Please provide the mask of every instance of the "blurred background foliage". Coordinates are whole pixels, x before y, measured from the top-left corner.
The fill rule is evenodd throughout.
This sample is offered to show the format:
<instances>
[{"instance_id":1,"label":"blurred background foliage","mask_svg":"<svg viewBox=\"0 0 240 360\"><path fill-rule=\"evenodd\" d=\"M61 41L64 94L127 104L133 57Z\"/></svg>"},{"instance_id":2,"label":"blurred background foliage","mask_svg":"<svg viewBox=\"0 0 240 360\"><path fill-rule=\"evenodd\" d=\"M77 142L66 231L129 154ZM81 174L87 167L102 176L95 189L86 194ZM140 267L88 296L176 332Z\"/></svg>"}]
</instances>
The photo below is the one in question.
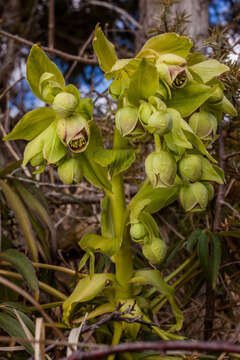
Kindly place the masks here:
<instances>
[{"instance_id":1,"label":"blurred background foliage","mask_svg":"<svg viewBox=\"0 0 240 360\"><path fill-rule=\"evenodd\" d=\"M108 84L99 68L91 44L95 24L100 23L109 39L115 44L119 58L134 57L148 37L168 31L189 35L195 42L195 49L226 63L231 71L221 77L228 97L239 112L240 64L240 3L236 0L153 1L137 0L96 1L92 0L0 0L0 128L1 138L10 131L19 119L28 111L43 104L30 92L25 77L25 65L31 43L37 43L48 48L51 59L59 66L67 80L77 86L83 96L91 97L94 102L95 120L101 128L107 148L111 143L116 105L109 96L107 90ZM34 334L35 320L39 313L19 289L29 292L34 300L45 305L46 310L56 323L61 321L61 303L69 294L79 276L76 269L83 254L78 246L78 241L87 232L99 232L100 201L102 194L85 182L77 186L67 186L60 183L54 168L50 168L43 174L31 175L31 168L20 168L24 145L23 141L5 143L0 139L0 302L0 334L24 337ZM240 119L226 117L221 124L219 138L210 150L225 171L227 184L215 186L216 195L206 213L185 214L179 205L175 203L154 216L169 247L168 256L162 268L164 275L168 276L191 256L193 261L186 266L177 285L177 300L184 313L184 326L181 335L196 339L233 339L239 341L234 331L239 318L240 291L239 286L240 260L239 246L240 236L239 208L240 188ZM143 157L153 148L153 144L147 142L141 146L136 143L137 161L126 175L126 196L129 201L145 177ZM113 264L100 253L96 258L96 271L110 270ZM168 322L169 310L165 305L156 315L155 321L160 324ZM136 268L149 266L139 250L134 247ZM1 358L27 358L26 352L7 353ZM31 346L25 346L25 350L32 355L33 351ZM14 285L11 289L2 278ZM76 61L68 55L76 55ZM49 337L55 333L49 330ZM55 8L51 13L51 3ZM61 52L56 55L55 48ZM89 272L86 266L84 272Z\"/></svg>"}]
</instances>

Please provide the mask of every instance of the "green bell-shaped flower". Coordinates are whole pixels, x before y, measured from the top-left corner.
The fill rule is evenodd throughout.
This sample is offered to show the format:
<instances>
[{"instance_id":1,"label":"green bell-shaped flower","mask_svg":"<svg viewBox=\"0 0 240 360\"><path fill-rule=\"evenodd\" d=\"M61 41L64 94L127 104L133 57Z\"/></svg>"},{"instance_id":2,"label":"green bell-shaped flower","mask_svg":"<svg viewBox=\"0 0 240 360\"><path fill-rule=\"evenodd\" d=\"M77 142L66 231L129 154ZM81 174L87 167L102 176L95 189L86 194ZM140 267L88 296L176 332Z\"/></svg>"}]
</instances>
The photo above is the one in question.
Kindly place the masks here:
<instances>
[{"instance_id":1,"label":"green bell-shaped flower","mask_svg":"<svg viewBox=\"0 0 240 360\"><path fill-rule=\"evenodd\" d=\"M61 181L65 184L80 183L82 179L83 174L80 160L76 158L69 158L64 161L58 168L58 175Z\"/></svg>"},{"instance_id":2,"label":"green bell-shaped flower","mask_svg":"<svg viewBox=\"0 0 240 360\"><path fill-rule=\"evenodd\" d=\"M133 241L138 242L142 240L147 235L147 231L145 227L141 222L137 222L137 223L132 224L130 228L130 234Z\"/></svg>"},{"instance_id":3,"label":"green bell-shaped flower","mask_svg":"<svg viewBox=\"0 0 240 360\"><path fill-rule=\"evenodd\" d=\"M155 107L151 104L146 102L144 102L140 105L139 110L139 119L143 126L147 126L148 124L149 119L154 112L156 111Z\"/></svg>"},{"instance_id":4,"label":"green bell-shaped flower","mask_svg":"<svg viewBox=\"0 0 240 360\"><path fill-rule=\"evenodd\" d=\"M211 143L215 140L217 129L217 125L218 125L216 117L212 114L208 112L204 111L199 112L195 113L190 117L189 122L189 124L194 132L195 132L195 134L199 136L201 140L206 141Z\"/></svg>"},{"instance_id":5,"label":"green bell-shaped flower","mask_svg":"<svg viewBox=\"0 0 240 360\"><path fill-rule=\"evenodd\" d=\"M76 153L83 152L87 148L89 141L90 136L90 132L89 128L88 121L80 115L76 115L68 118L62 118L58 120L57 127L57 133L60 139L65 145L69 147L71 151Z\"/></svg>"},{"instance_id":6,"label":"green bell-shaped flower","mask_svg":"<svg viewBox=\"0 0 240 360\"><path fill-rule=\"evenodd\" d=\"M183 156L183 158L179 161L178 165L179 173L183 180L191 182L194 182L199 181L202 175L202 165L201 156L193 154L187 154Z\"/></svg>"},{"instance_id":7,"label":"green bell-shaped flower","mask_svg":"<svg viewBox=\"0 0 240 360\"><path fill-rule=\"evenodd\" d=\"M135 128L137 124L138 118L138 110L133 107L127 106L118 110L115 117L116 127L118 129L122 136L125 136L130 134Z\"/></svg>"},{"instance_id":8,"label":"green bell-shaped flower","mask_svg":"<svg viewBox=\"0 0 240 360\"><path fill-rule=\"evenodd\" d=\"M165 258L167 251L167 247L165 243L162 239L157 237L152 237L154 238L147 239L145 243L142 248L143 255L147 258L149 262L155 265L160 265L158 264L162 263Z\"/></svg>"},{"instance_id":9,"label":"green bell-shaped flower","mask_svg":"<svg viewBox=\"0 0 240 360\"><path fill-rule=\"evenodd\" d=\"M166 111L155 111L150 117L148 121L148 126L150 126L151 127L153 132L159 135L163 135L169 133L167 132L171 131L173 123L171 115Z\"/></svg>"},{"instance_id":10,"label":"green bell-shaped flower","mask_svg":"<svg viewBox=\"0 0 240 360\"><path fill-rule=\"evenodd\" d=\"M157 188L160 187L168 187L173 185L176 175L177 169L177 165L175 160L169 152L165 151L160 151L158 152L154 152L148 155L145 161L145 170L148 177L153 187Z\"/></svg>"},{"instance_id":11,"label":"green bell-shaped flower","mask_svg":"<svg viewBox=\"0 0 240 360\"><path fill-rule=\"evenodd\" d=\"M53 74L46 72L42 74L39 81L39 89L40 93L45 101L48 103L52 103L56 95L61 92L61 86L56 80L55 82L55 78L54 74Z\"/></svg>"},{"instance_id":12,"label":"green bell-shaped flower","mask_svg":"<svg viewBox=\"0 0 240 360\"><path fill-rule=\"evenodd\" d=\"M207 206L209 197L207 188L201 183L200 182L197 182L183 186L180 190L179 196L180 202L182 206L186 212L190 211L194 212L201 211L205 210Z\"/></svg>"},{"instance_id":13,"label":"green bell-shaped flower","mask_svg":"<svg viewBox=\"0 0 240 360\"><path fill-rule=\"evenodd\" d=\"M161 62L157 62L156 65L160 80L166 82L169 86L177 88L181 88L185 86L187 83L189 75L190 76L189 72L187 72L186 68L178 65L168 65L165 63Z\"/></svg>"},{"instance_id":14,"label":"green bell-shaped flower","mask_svg":"<svg viewBox=\"0 0 240 360\"><path fill-rule=\"evenodd\" d=\"M78 104L78 100L73 94L66 92L61 92L55 96L52 107L60 117L67 117L73 115L74 112Z\"/></svg>"}]
</instances>

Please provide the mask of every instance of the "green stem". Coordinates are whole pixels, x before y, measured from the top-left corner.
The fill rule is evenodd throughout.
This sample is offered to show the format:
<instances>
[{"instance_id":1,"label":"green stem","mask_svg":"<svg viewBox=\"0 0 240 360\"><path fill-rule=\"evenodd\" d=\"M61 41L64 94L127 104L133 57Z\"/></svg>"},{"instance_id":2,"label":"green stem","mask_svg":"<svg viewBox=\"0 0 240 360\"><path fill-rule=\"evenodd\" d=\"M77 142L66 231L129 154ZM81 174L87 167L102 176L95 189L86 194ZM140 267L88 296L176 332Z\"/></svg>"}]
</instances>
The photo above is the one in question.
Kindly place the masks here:
<instances>
[{"instance_id":1,"label":"green stem","mask_svg":"<svg viewBox=\"0 0 240 360\"><path fill-rule=\"evenodd\" d=\"M160 152L162 149L161 140L159 135L158 134L154 134L155 147L155 151L158 152Z\"/></svg>"},{"instance_id":2,"label":"green stem","mask_svg":"<svg viewBox=\"0 0 240 360\"><path fill-rule=\"evenodd\" d=\"M133 267L131 245L129 234L126 230L127 210L125 198L123 179L121 174L112 177L112 193L110 197L112 212L114 227L114 235L122 241L120 249L114 258L115 258L116 279L119 285L116 293L117 299L126 299L131 297L131 286L129 283L133 273ZM115 129L114 138L114 149L118 149L125 148L126 144L126 140L122 138L122 137L117 129Z\"/></svg>"}]
</instances>

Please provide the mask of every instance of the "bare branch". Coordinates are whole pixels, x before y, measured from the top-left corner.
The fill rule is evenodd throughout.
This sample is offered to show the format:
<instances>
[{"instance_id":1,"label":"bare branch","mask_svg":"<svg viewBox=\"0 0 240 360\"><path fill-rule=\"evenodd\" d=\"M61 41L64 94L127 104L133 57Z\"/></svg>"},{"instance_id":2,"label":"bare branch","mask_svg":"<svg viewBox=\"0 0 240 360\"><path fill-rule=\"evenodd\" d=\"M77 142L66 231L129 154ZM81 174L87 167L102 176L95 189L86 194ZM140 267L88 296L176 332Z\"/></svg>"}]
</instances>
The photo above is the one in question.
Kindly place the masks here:
<instances>
[{"instance_id":1,"label":"bare branch","mask_svg":"<svg viewBox=\"0 0 240 360\"><path fill-rule=\"evenodd\" d=\"M2 92L2 94L0 94L0 102L5 95L6 97L6 95L16 84L24 79L24 76L23 76L17 80L11 85Z\"/></svg>"},{"instance_id":2,"label":"bare branch","mask_svg":"<svg viewBox=\"0 0 240 360\"><path fill-rule=\"evenodd\" d=\"M70 54L56 49L52 49L48 47L42 46L40 47L46 52L55 54L67 60L73 61L77 61L85 64L96 65L98 64L96 60L94 59L88 59L86 58L73 55ZM1 35L14 40L15 41L31 47L35 44L34 43L21 37L17 35L14 35L5 31L1 30L0 31L0 35Z\"/></svg>"},{"instance_id":3,"label":"bare branch","mask_svg":"<svg viewBox=\"0 0 240 360\"><path fill-rule=\"evenodd\" d=\"M68 360L98 359L106 357L111 354L115 354L125 352L137 352L142 351L155 350L160 352L164 352L170 350L179 350L198 351L207 352L205 351L223 352L240 353L240 346L236 345L226 342L214 342L192 341L194 342L186 341L161 341L157 342L145 342L125 343L113 346L109 346L104 348L86 352L78 351L70 356Z\"/></svg>"},{"instance_id":4,"label":"bare branch","mask_svg":"<svg viewBox=\"0 0 240 360\"><path fill-rule=\"evenodd\" d=\"M88 0L88 5L92 5L104 7L114 11L118 13L123 16L138 29L142 29L142 25L138 22L123 9L117 6L104 1L92 0Z\"/></svg>"}]
</instances>

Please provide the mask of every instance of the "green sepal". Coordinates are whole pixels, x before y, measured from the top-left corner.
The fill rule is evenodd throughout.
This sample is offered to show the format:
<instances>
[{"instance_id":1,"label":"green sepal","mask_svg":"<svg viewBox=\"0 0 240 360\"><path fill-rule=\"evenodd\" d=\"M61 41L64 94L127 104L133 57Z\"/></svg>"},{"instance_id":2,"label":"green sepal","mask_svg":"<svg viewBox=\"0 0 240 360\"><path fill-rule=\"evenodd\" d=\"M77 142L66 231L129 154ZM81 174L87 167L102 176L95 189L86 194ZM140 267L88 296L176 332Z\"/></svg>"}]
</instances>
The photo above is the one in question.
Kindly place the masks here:
<instances>
[{"instance_id":1,"label":"green sepal","mask_svg":"<svg viewBox=\"0 0 240 360\"><path fill-rule=\"evenodd\" d=\"M143 58L139 66L131 79L128 91L128 98L131 103L138 106L140 100L148 99L151 96L155 94L158 88L158 73L156 67L148 62Z\"/></svg>"},{"instance_id":2,"label":"green sepal","mask_svg":"<svg viewBox=\"0 0 240 360\"><path fill-rule=\"evenodd\" d=\"M41 48L37 45L33 45L27 60L26 75L27 81L33 93L41 100L47 102L42 96L39 89L39 82L42 74L46 72L54 75L55 79L61 86L65 86L65 82L61 72L56 65L52 62Z\"/></svg>"},{"instance_id":3,"label":"green sepal","mask_svg":"<svg viewBox=\"0 0 240 360\"><path fill-rule=\"evenodd\" d=\"M62 159L66 154L67 152L67 148L63 145L58 136L56 130L57 125L57 121L56 121L51 124L47 130L46 135L48 135L44 137L43 155L44 159L46 159L48 163L55 163Z\"/></svg>"},{"instance_id":4,"label":"green sepal","mask_svg":"<svg viewBox=\"0 0 240 360\"><path fill-rule=\"evenodd\" d=\"M147 49L151 49L155 51L158 55L169 54L174 54L179 56L185 58L188 56L189 52L193 45L192 41L188 38L184 36L179 36L178 34L174 33L165 33L167 34L162 34L154 37L147 41L141 50L138 54L137 57L142 57Z\"/></svg>"},{"instance_id":5,"label":"green sepal","mask_svg":"<svg viewBox=\"0 0 240 360\"><path fill-rule=\"evenodd\" d=\"M80 280L72 293L63 304L63 323L70 325L70 316L74 309L76 305L80 303L89 301L96 297L100 293L101 293L105 286L107 281L114 281L114 274L103 273L101 274L94 274L92 277L88 276Z\"/></svg>"},{"instance_id":6,"label":"green sepal","mask_svg":"<svg viewBox=\"0 0 240 360\"><path fill-rule=\"evenodd\" d=\"M108 179L107 169L101 166L94 161L94 154L97 148L103 148L103 143L101 133L97 126L92 121L90 124L90 141L88 146L86 150L82 153L78 155L78 156L81 161L83 172L84 177L91 183L96 186L102 189L106 189L111 191L111 185Z\"/></svg>"},{"instance_id":7,"label":"green sepal","mask_svg":"<svg viewBox=\"0 0 240 360\"><path fill-rule=\"evenodd\" d=\"M110 71L112 67L115 63L117 61L117 57L114 46L105 36L99 24L97 24L95 30L93 41L92 43L94 51L98 59L100 67L104 72L106 72Z\"/></svg>"},{"instance_id":8,"label":"green sepal","mask_svg":"<svg viewBox=\"0 0 240 360\"><path fill-rule=\"evenodd\" d=\"M109 172L111 177L121 173L122 172L127 170L135 160L135 151L131 149L116 149L118 150L112 149L107 150L105 149L98 149L94 154L94 160L99 164L104 167L109 167Z\"/></svg>"},{"instance_id":9,"label":"green sepal","mask_svg":"<svg viewBox=\"0 0 240 360\"><path fill-rule=\"evenodd\" d=\"M32 140L42 132L55 120L56 116L55 111L51 108L44 107L36 109L31 111L24 115L22 119L21 118L13 129L8 135L4 137L4 140L18 140L16 139Z\"/></svg>"},{"instance_id":10,"label":"green sepal","mask_svg":"<svg viewBox=\"0 0 240 360\"><path fill-rule=\"evenodd\" d=\"M88 233L83 236L79 242L79 245L84 251L89 252L102 252L108 256L113 256L119 249L121 244L121 240L117 238L107 237L91 233Z\"/></svg>"}]
</instances>

